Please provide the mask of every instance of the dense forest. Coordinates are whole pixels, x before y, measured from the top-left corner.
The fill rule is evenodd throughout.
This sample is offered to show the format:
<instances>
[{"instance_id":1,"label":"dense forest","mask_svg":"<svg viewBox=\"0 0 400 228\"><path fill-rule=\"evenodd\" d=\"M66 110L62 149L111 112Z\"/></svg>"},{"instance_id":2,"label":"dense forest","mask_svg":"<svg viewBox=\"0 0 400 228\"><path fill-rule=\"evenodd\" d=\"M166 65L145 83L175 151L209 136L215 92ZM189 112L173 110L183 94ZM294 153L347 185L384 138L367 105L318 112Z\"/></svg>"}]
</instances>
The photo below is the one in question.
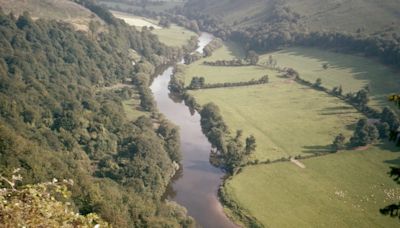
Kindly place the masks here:
<instances>
[{"instance_id":1,"label":"dense forest","mask_svg":"<svg viewBox=\"0 0 400 228\"><path fill-rule=\"evenodd\" d=\"M61 22L39 19L34 21L27 12L17 18L13 14L7 15L0 10L0 173L5 176L10 176L15 168L21 168L20 174L24 177L21 184L44 182L53 179L72 179L74 184L71 188L73 205L81 214L97 213L105 220L116 227L126 227L187 226L194 224L183 208L174 203L164 202L161 199L166 187L175 171L174 163L179 161L179 134L175 126L154 115L162 124L154 125L155 120L148 117L140 117L134 122L128 122L122 108L122 100L133 97L135 92L139 93L143 109L156 112L148 103L154 102L147 87L155 67L176 59L182 55L182 50L169 48L159 42L156 36L145 30L139 31L114 18L109 12L89 1L76 1L86 6L108 24L101 32L93 25L88 33L75 31L71 25ZM130 78L135 83L134 87L122 93L101 89L107 85L111 85ZM131 48L142 56L141 62L133 66L128 54Z\"/></svg>"}]
</instances>

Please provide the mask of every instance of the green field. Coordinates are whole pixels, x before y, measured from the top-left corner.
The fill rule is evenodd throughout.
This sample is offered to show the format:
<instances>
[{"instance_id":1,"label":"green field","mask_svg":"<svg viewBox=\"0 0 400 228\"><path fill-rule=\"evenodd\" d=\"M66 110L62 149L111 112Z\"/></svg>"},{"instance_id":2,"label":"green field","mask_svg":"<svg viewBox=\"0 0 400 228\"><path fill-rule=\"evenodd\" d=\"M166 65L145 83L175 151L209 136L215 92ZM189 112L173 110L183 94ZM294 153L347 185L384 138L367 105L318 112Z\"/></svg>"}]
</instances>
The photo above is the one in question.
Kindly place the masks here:
<instances>
[{"instance_id":1,"label":"green field","mask_svg":"<svg viewBox=\"0 0 400 228\"><path fill-rule=\"evenodd\" d=\"M196 33L182 27L172 24L169 28L165 28L154 30L153 31L154 34L158 35L160 41L169 46L181 47L181 46L185 45L189 41L192 36L197 36L197 34Z\"/></svg>"},{"instance_id":2,"label":"green field","mask_svg":"<svg viewBox=\"0 0 400 228\"><path fill-rule=\"evenodd\" d=\"M206 83L246 81L268 74L271 82L265 85L192 91L191 92L200 104L205 104L212 101L218 105L225 121L233 132L238 129L242 129L246 135L253 134L257 141L257 147L254 158L261 160L272 160L284 157L331 151L330 145L337 134L342 133L348 138L352 135L352 126L362 115L353 108L340 100L324 93L299 84L291 80L280 78L276 71L268 70L260 66L232 67L218 67L203 65L203 60L212 61L223 59L243 58L243 51L232 43L225 43L224 47L215 51L211 57L192 63L184 68L186 84L189 84L192 76L204 76ZM266 58L268 54L261 57Z\"/></svg>"},{"instance_id":3,"label":"green field","mask_svg":"<svg viewBox=\"0 0 400 228\"><path fill-rule=\"evenodd\" d=\"M388 105L387 99L387 95L393 93L399 93L400 89L400 73L373 60L352 55L342 54L326 51L310 48L300 48L299 47L286 49L276 52L270 53L277 61L278 65L282 67L291 67L295 69L299 72L301 77L309 81L314 82L317 78L321 78L323 86L330 89L336 86L342 85L344 93L351 92L356 92L367 85L370 87L371 105L380 107ZM329 67L326 71L322 67L322 63L328 63ZM269 55L262 55L261 62L265 61Z\"/></svg>"},{"instance_id":4,"label":"green field","mask_svg":"<svg viewBox=\"0 0 400 228\"><path fill-rule=\"evenodd\" d=\"M390 165L399 164L399 152L392 152L399 149L391 148L385 150L373 147L366 151L349 151L310 159L302 160L306 168L302 169L289 162L284 162L267 165L260 165L247 167L239 174L228 180L225 189L231 198L237 202L242 208L246 208L249 213L267 227L396 227L400 224L397 218L385 217L379 214L379 209L392 203L400 202L400 187L386 175Z\"/></svg>"},{"instance_id":5,"label":"green field","mask_svg":"<svg viewBox=\"0 0 400 228\"><path fill-rule=\"evenodd\" d=\"M203 64L204 61L229 60L236 58L244 58L245 56L244 50L234 43L230 42L224 42L224 46L218 49L213 52L212 56L205 58L199 60L185 67L185 84L189 85L192 78L196 76L201 76L205 78L206 83L236 82L243 81L248 81L252 79L257 79L267 74L274 74L274 72L263 67L256 66L234 67L212 66L208 66Z\"/></svg>"},{"instance_id":6,"label":"green field","mask_svg":"<svg viewBox=\"0 0 400 228\"><path fill-rule=\"evenodd\" d=\"M353 125L361 116L355 109L338 99L321 92L298 84L292 81L270 75L270 83L263 85L244 87L201 90L191 92L201 105L212 101L218 105L225 121L233 132L237 129L242 129L245 135L252 134L256 137L257 143L255 158L260 160L275 159L302 154L303 155L331 151L330 145L337 134L342 133L349 139Z\"/></svg>"}]
</instances>

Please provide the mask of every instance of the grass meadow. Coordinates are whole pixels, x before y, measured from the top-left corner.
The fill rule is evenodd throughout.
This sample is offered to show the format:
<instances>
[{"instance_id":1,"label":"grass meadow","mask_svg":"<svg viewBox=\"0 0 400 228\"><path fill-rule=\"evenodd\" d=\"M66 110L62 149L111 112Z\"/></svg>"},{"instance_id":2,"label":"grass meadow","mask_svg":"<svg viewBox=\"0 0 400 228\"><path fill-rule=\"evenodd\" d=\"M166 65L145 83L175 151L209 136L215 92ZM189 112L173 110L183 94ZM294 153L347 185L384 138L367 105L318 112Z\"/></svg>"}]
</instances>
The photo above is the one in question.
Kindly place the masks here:
<instances>
[{"instance_id":1,"label":"grass meadow","mask_svg":"<svg viewBox=\"0 0 400 228\"><path fill-rule=\"evenodd\" d=\"M371 146L366 150L345 151L299 161L300 166L290 162L283 162L245 167L240 173L227 180L224 188L228 196L244 210L267 227L396 227L399 219L382 216L378 210L392 203L400 201L400 187L388 176L389 166L400 163L398 149L388 144ZM190 91L201 105L212 101L219 106L223 117L232 132L241 128L245 135L253 134L256 138L257 148L253 158L261 161L278 159L282 157L311 154L331 151L331 143L336 135L343 133L349 141L355 124L363 115L341 100L327 94L299 84L289 79L280 77L277 72L267 70L260 66L240 67L215 67L202 65L202 60L185 67L186 83L194 76L204 76L207 82L242 81L268 74L270 79L268 84L253 86ZM357 91L366 85L370 85L373 104L381 106L389 104L384 100L388 93L397 92L398 85L395 72L388 68L371 60L360 57L302 48L292 48L272 53L280 66L292 67L299 71L301 77L311 81L322 78L323 85L329 88L342 84L344 92ZM234 44L229 44L216 51L208 61L243 57L243 53ZM260 56L261 62L266 60L270 54ZM330 67L323 71L322 66L326 61Z\"/></svg>"},{"instance_id":2,"label":"grass meadow","mask_svg":"<svg viewBox=\"0 0 400 228\"><path fill-rule=\"evenodd\" d=\"M324 93L298 84L292 81L283 79L270 75L270 83L263 85L233 88L210 89L191 92L199 103L203 105L211 101L218 105L225 121L233 133L241 128L245 135L253 134L257 141L257 146L254 159L264 160L268 159L272 160L284 157L332 151L330 145L337 134L343 133L347 139L351 136L354 125L362 115L353 108L337 98L328 95Z\"/></svg>"},{"instance_id":3,"label":"grass meadow","mask_svg":"<svg viewBox=\"0 0 400 228\"><path fill-rule=\"evenodd\" d=\"M336 86L342 85L344 93L358 91L367 85L370 87L370 94L371 98L370 105L377 107L383 107L389 105L387 101L387 94L399 93L400 89L400 72L376 62L374 60L352 55L338 53L310 48L303 48L297 47L295 48L288 48L283 50L263 55L260 61L262 62L267 60L269 54L273 56L277 61L278 65L282 67L291 67L295 69L299 72L301 77L309 81L314 82L317 78L321 78L323 86L331 89ZM323 63L328 63L328 69L324 70L322 66Z\"/></svg>"},{"instance_id":4,"label":"grass meadow","mask_svg":"<svg viewBox=\"0 0 400 228\"><path fill-rule=\"evenodd\" d=\"M398 219L383 216L379 213L379 209L392 203L400 202L400 186L393 181L387 174L390 165L399 164L399 152L394 152L397 148L385 148L373 147L365 151L347 151L325 156L301 160L307 168L303 169L289 162L283 162L267 165L260 165L247 167L239 174L227 181L225 188L230 197L249 213L267 227L398 227Z\"/></svg>"},{"instance_id":5,"label":"grass meadow","mask_svg":"<svg viewBox=\"0 0 400 228\"><path fill-rule=\"evenodd\" d=\"M165 28L153 30L154 35L155 34L159 36L160 41L169 46L181 47L181 46L185 45L189 41L192 36L199 36L194 32L179 26L172 24L169 28Z\"/></svg>"}]
</instances>

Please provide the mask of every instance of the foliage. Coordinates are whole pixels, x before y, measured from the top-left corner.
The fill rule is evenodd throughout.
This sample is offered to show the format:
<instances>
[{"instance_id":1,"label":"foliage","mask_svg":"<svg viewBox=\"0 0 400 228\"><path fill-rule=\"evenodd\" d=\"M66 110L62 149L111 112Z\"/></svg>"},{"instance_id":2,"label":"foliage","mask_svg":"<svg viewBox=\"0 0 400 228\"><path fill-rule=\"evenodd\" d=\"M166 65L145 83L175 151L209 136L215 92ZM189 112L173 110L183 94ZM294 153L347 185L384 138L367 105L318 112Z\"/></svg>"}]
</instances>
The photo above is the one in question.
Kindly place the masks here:
<instances>
[{"instance_id":1,"label":"foliage","mask_svg":"<svg viewBox=\"0 0 400 228\"><path fill-rule=\"evenodd\" d=\"M224 168L231 173L235 173L240 166L247 163L249 157L256 147L256 142L255 137L251 135L247 138L245 147L243 146L242 139L242 131L238 130L235 137L231 136L226 125L223 120L218 107L214 103L209 103L204 106L200 112L202 129L204 133L216 151L212 152L210 158L211 163Z\"/></svg>"},{"instance_id":2,"label":"foliage","mask_svg":"<svg viewBox=\"0 0 400 228\"><path fill-rule=\"evenodd\" d=\"M368 123L367 119L360 119L357 124L355 129L354 134L350 139L350 144L355 147L360 146L364 146L372 143L379 138L379 133L375 125L371 124L368 124Z\"/></svg>"},{"instance_id":3,"label":"foliage","mask_svg":"<svg viewBox=\"0 0 400 228\"><path fill-rule=\"evenodd\" d=\"M78 210L83 214L95 213L114 226L119 227L147 226L152 227L167 223L174 227L193 223L192 219L186 216L184 209L177 206L171 207L161 202L161 198L171 177L175 172L173 162L179 159L178 131L165 127L165 139L158 135L153 127L153 120L146 118L140 118L134 123L128 121L123 110L122 100L131 95L104 89L104 87L132 78L135 83L133 90L139 92L143 109L154 111L154 101L148 87L154 68L161 65L166 61L177 59L181 51L167 47L159 42L156 36L145 30L138 31L113 18L104 31L97 31L96 39L91 39L89 34L75 31L70 25L62 22L42 20L32 20L27 13L18 18L0 13L0 172L6 175L15 167L21 167L21 172L25 177L22 184L38 183L52 178L71 179L77 184L71 187L72 199ZM133 48L143 60L133 67L128 53ZM100 17L113 17L107 12Z\"/></svg>"},{"instance_id":4,"label":"foliage","mask_svg":"<svg viewBox=\"0 0 400 228\"><path fill-rule=\"evenodd\" d=\"M345 136L342 134L338 134L340 135L336 136L333 142L333 144L332 144L335 151L341 150L345 148Z\"/></svg>"},{"instance_id":5,"label":"foliage","mask_svg":"<svg viewBox=\"0 0 400 228\"><path fill-rule=\"evenodd\" d=\"M269 78L268 75L263 75L260 79L256 80L253 79L249 81L245 82L227 82L223 83L205 84L205 80L204 77L193 77L191 82L189 86L185 88L190 90L205 89L210 89L217 88L232 87L245 86L256 85L265 84L269 82Z\"/></svg>"},{"instance_id":6,"label":"foliage","mask_svg":"<svg viewBox=\"0 0 400 228\"><path fill-rule=\"evenodd\" d=\"M73 208L70 202L70 193L66 185L72 184L69 181L59 182L55 179L51 182L45 182L32 185L16 186L17 182L23 178L17 174L18 170L14 170L11 180L0 175L0 180L3 184L0 190L0 218L4 227L22 227L26 226L33 227L94 227L98 226L105 227L111 227L97 215L92 213L84 216L74 212Z\"/></svg>"}]
</instances>

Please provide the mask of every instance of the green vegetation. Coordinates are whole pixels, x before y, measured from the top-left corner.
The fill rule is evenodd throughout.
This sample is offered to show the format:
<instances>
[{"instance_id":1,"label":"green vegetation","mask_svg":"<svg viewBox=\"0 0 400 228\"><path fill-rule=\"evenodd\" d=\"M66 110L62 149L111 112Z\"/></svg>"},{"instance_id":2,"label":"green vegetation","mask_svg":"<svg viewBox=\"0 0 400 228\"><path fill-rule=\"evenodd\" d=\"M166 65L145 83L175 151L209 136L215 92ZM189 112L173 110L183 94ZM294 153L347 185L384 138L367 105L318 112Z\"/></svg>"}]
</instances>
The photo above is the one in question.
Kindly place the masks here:
<instances>
[{"instance_id":1,"label":"green vegetation","mask_svg":"<svg viewBox=\"0 0 400 228\"><path fill-rule=\"evenodd\" d=\"M302 78L313 83L317 78L321 78L322 84L325 88L332 89L337 86L342 86L343 94L350 92L356 92L368 85L371 102L370 103L371 106L383 107L390 104L387 98L389 94L397 93L400 89L400 80L398 76L398 71L383 65L373 60L362 57L347 54L343 54L311 48L301 48L297 47L284 49L280 51L269 53L277 61L277 65L281 67L290 67L296 69ZM268 60L268 55L263 55L260 62L264 62ZM322 64L328 63L328 69L323 69Z\"/></svg>"},{"instance_id":2,"label":"green vegetation","mask_svg":"<svg viewBox=\"0 0 400 228\"><path fill-rule=\"evenodd\" d=\"M122 227L192 226L193 222L182 207L172 203L162 202L161 198L175 170L175 163L180 161L177 129L169 124L154 125L152 119L145 117L136 118L135 122L130 122L124 111L123 102L134 98L136 104L140 104L140 109L156 113L153 97L147 86L156 67L180 58L183 51L178 48L170 48L159 42L157 37L148 30L139 31L115 19L109 12L90 1L78 1L106 22L106 31L98 30L94 25L89 33L77 32L71 25L53 20L33 20L27 12L17 18L0 12L0 78L0 173L8 177L16 167L20 167L24 185L39 183L55 178L60 179L72 179L76 185L71 187L72 210L78 211L83 215L96 213L113 226ZM131 88L114 89L120 82L134 82ZM142 58L133 66L132 50Z\"/></svg>"},{"instance_id":3,"label":"green vegetation","mask_svg":"<svg viewBox=\"0 0 400 228\"><path fill-rule=\"evenodd\" d=\"M248 27L263 23L268 23L272 18L269 16L274 14L274 4L281 4L297 14L302 15L298 20L298 24L305 26L312 31L320 31L325 30L355 33L359 28L361 32L371 34L386 30L399 32L399 27L391 23L398 21L398 16L395 11L399 9L399 5L396 0L378 1L361 0L343 1L330 1L330 2L315 0L269 0L265 1L253 0L244 1L238 0L204 0L200 1L192 0L185 6L190 10L212 17L218 18L224 23L230 26L237 27ZM379 15L379 17L374 17L370 15Z\"/></svg>"},{"instance_id":4,"label":"green vegetation","mask_svg":"<svg viewBox=\"0 0 400 228\"><path fill-rule=\"evenodd\" d=\"M160 27L157 21L153 20L127 13L124 13L116 11L112 11L113 15L123 20L128 24L132 26L135 26L140 28L145 26L149 27L153 27L152 33L154 33L158 37L161 42L169 46L176 47L181 47L188 44L188 43L194 36L197 37L197 34L193 32L175 24L172 24L167 27Z\"/></svg>"},{"instance_id":5,"label":"green vegetation","mask_svg":"<svg viewBox=\"0 0 400 228\"><path fill-rule=\"evenodd\" d=\"M398 201L400 194L399 187L387 174L390 164L398 163L398 155L395 148L385 145L381 145L377 147L372 147L366 151L348 151L331 155L303 160L299 160L307 167L303 169L292 163L284 162L268 165L257 165L244 168L241 173L228 180L224 188L229 197L264 225L274 227L293 227L294 223L298 227L322 226L327 227L364 227L375 226L394 227L398 225L397 219L384 217L379 214L379 209L390 203Z\"/></svg>"},{"instance_id":6,"label":"green vegetation","mask_svg":"<svg viewBox=\"0 0 400 228\"><path fill-rule=\"evenodd\" d=\"M211 66L203 64L204 60L209 62L226 59L240 58L244 58L245 54L243 50L235 43L225 42L222 47L213 52L212 56L204 58L193 63L188 66L182 67L184 72L184 77L185 85L189 85L193 77L197 77L199 76L204 77L206 82L211 84L229 82L239 82L248 81L252 79L258 79L265 75L275 74L275 72L266 68L258 66L231 67L221 66Z\"/></svg>"},{"instance_id":7,"label":"green vegetation","mask_svg":"<svg viewBox=\"0 0 400 228\"><path fill-rule=\"evenodd\" d=\"M154 30L153 33L157 35L159 37L160 41L169 46L181 47L189 42L189 41L193 36L197 37L197 34L182 27L174 24L170 26L171 27Z\"/></svg>"},{"instance_id":8,"label":"green vegetation","mask_svg":"<svg viewBox=\"0 0 400 228\"><path fill-rule=\"evenodd\" d=\"M18 181L22 180L21 176L17 174L19 170L15 170L11 178L7 178L0 175L0 185L2 188L0 192L0 211L1 225L5 227L25 226L34 227L92 227L96 226L107 227L111 227L94 213L84 216L80 215L73 210L71 206L70 192L67 185L74 185L69 181L58 182L55 178L52 182L39 183L32 185L18 186Z\"/></svg>"},{"instance_id":9,"label":"green vegetation","mask_svg":"<svg viewBox=\"0 0 400 228\"><path fill-rule=\"evenodd\" d=\"M331 152L331 142L338 133L342 133L348 138L352 135L352 125L362 116L355 109L338 99L315 90L299 85L293 81L281 79L271 75L269 84L246 87L191 91L198 103L203 104L211 101L218 105L225 121L230 129L242 129L245 134L253 134L258 142L258 146L255 153L255 159L264 160L268 159L272 160L284 157L327 152Z\"/></svg>"}]
</instances>

